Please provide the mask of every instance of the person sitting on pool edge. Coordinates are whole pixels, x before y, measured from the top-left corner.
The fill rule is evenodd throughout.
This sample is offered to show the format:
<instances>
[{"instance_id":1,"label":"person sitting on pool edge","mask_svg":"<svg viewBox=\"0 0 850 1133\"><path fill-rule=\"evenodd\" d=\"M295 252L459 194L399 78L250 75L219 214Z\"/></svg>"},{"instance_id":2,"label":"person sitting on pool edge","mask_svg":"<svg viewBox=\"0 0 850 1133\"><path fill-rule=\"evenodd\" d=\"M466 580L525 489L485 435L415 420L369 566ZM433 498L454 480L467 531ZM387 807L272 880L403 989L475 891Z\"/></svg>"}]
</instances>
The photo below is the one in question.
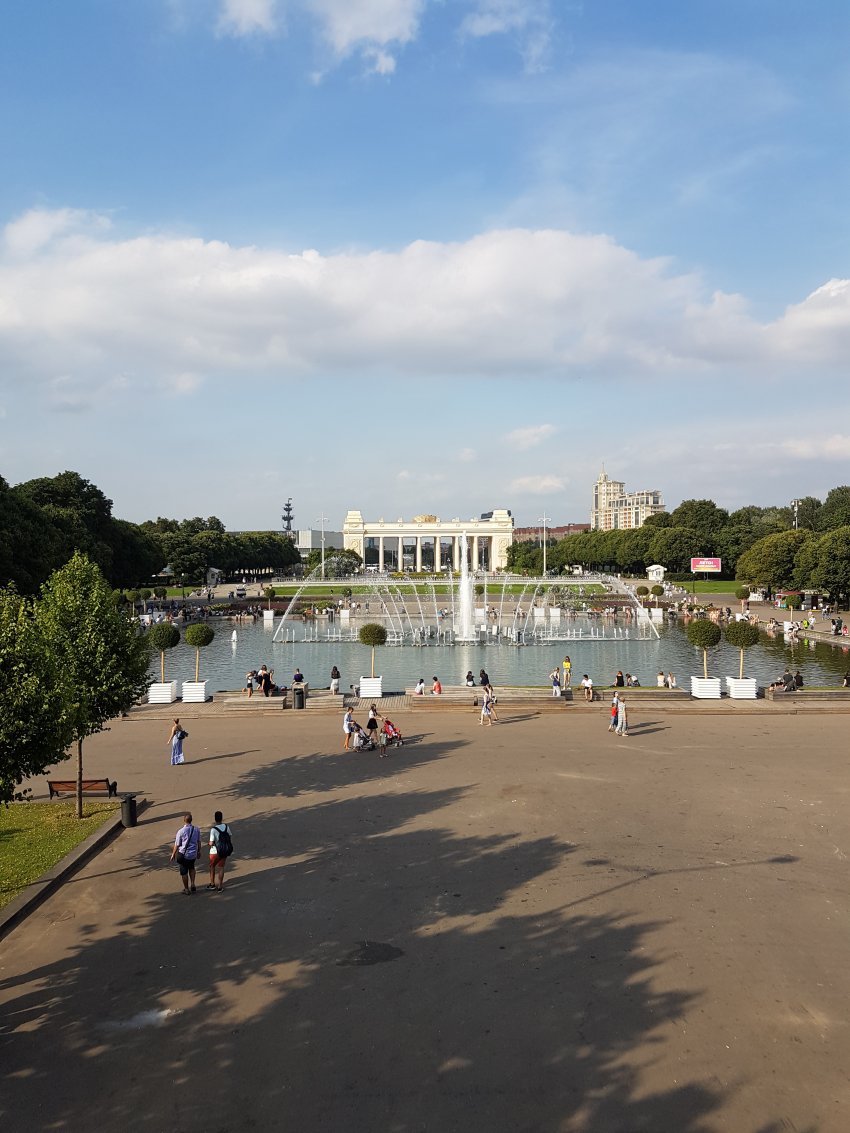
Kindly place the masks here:
<instances>
[{"instance_id":1,"label":"person sitting on pool edge","mask_svg":"<svg viewBox=\"0 0 850 1133\"><path fill-rule=\"evenodd\" d=\"M432 691L431 689L432 695L442 695L442 686L436 674L432 679L433 680Z\"/></svg>"}]
</instances>

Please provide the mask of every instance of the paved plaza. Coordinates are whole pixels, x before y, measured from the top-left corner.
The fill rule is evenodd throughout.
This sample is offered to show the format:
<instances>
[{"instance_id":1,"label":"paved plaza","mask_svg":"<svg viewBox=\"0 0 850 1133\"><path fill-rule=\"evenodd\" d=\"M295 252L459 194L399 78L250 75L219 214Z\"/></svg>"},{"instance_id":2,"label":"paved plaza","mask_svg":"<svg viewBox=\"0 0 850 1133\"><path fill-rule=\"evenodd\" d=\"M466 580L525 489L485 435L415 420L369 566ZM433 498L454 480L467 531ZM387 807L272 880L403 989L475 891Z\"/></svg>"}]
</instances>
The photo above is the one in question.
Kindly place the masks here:
<instances>
[{"instance_id":1,"label":"paved plaza","mask_svg":"<svg viewBox=\"0 0 850 1133\"><path fill-rule=\"evenodd\" d=\"M607 734L604 706L581 713L506 712L498 727L481 728L474 713L409 713L397 720L409 742L389 759L342 753L341 720L319 712L187 720L186 766L169 767L167 722L135 713L87 743L87 775L108 775L152 801L136 828L124 831L0 944L0 1112L4 1130L220 1132L287 1129L299 1133L786 1133L845 1133L850 1126L850 966L848 770L845 716L693 715L645 709L627 740ZM177 870L167 865L171 842L186 808L207 829L217 808L232 825L236 854L225 892L182 897Z\"/></svg>"}]
</instances>

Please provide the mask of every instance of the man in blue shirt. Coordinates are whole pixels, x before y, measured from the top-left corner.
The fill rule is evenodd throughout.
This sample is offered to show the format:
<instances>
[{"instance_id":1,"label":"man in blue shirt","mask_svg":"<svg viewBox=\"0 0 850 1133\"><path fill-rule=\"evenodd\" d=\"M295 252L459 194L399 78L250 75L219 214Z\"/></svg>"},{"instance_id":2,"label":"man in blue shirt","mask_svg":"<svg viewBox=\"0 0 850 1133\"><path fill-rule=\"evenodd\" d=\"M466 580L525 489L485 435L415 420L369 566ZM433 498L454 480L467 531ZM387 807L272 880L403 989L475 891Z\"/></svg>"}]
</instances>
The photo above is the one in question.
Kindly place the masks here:
<instances>
[{"instance_id":1,"label":"man in blue shirt","mask_svg":"<svg viewBox=\"0 0 850 1133\"><path fill-rule=\"evenodd\" d=\"M184 894L189 895L196 892L195 875L196 864L200 851L200 829L192 824L192 813L186 813L183 817L183 824L177 833L171 854L170 861L178 861Z\"/></svg>"}]
</instances>

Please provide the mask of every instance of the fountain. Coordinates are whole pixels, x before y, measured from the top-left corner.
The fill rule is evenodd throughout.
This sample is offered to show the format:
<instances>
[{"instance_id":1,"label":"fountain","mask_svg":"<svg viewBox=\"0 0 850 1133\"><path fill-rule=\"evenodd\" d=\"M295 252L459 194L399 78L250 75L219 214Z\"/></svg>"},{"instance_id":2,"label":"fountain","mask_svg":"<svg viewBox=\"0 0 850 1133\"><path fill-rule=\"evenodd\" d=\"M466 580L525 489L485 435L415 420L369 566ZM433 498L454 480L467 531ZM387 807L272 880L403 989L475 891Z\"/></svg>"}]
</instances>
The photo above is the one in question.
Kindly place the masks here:
<instances>
[{"instance_id":1,"label":"fountain","mask_svg":"<svg viewBox=\"0 0 850 1133\"><path fill-rule=\"evenodd\" d=\"M467 643L477 640L474 630L473 607L473 584L468 565L468 546L467 533L463 532L460 538L461 568L459 583L457 611L454 624L455 640L460 643Z\"/></svg>"}]
</instances>

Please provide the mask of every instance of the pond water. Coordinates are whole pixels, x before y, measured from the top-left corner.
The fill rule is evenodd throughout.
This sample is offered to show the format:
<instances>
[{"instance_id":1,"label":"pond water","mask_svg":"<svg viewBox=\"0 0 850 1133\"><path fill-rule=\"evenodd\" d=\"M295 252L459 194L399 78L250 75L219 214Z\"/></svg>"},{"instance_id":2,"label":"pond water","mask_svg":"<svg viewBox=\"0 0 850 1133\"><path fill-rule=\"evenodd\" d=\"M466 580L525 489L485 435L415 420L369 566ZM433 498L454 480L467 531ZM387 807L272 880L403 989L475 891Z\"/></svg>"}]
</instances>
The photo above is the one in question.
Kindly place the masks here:
<instances>
[{"instance_id":1,"label":"pond water","mask_svg":"<svg viewBox=\"0 0 850 1133\"><path fill-rule=\"evenodd\" d=\"M689 687L689 676L702 674L702 654L688 643L683 628L673 624L659 627L660 637L640 638L636 635L615 640L589 639L517 646L510 643L414 646L384 646L376 651L376 675L383 675L385 689L398 690L413 686L420 676L428 682L436 674L445 686L462 684L467 670L486 669L494 685L547 686L549 672L569 654L575 684L586 671L598 685L611 684L618 669L638 676L643 686L655 684L658 671L673 671L680 686ZM358 642L320 641L272 642L273 631L264 625L222 620L211 622L217 636L201 653L200 676L212 691L241 689L246 672L264 663L274 670L277 683L287 684L298 667L312 686L327 687L331 668L335 663L342 673L342 690L370 672L370 649ZM785 643L781 634L774 638L763 632L759 643L745 652L745 674L765 685L776 679L787 665L802 672L806 685L840 685L844 673L850 669L850 645L836 646L820 642ZM182 641L166 654L166 680L194 680L195 652ZM723 643L709 652L709 674L715 676L738 675L739 651ZM297 634L305 631L300 622L288 623ZM150 669L159 680L159 657ZM235 645L230 641L234 627L238 635Z\"/></svg>"}]
</instances>

